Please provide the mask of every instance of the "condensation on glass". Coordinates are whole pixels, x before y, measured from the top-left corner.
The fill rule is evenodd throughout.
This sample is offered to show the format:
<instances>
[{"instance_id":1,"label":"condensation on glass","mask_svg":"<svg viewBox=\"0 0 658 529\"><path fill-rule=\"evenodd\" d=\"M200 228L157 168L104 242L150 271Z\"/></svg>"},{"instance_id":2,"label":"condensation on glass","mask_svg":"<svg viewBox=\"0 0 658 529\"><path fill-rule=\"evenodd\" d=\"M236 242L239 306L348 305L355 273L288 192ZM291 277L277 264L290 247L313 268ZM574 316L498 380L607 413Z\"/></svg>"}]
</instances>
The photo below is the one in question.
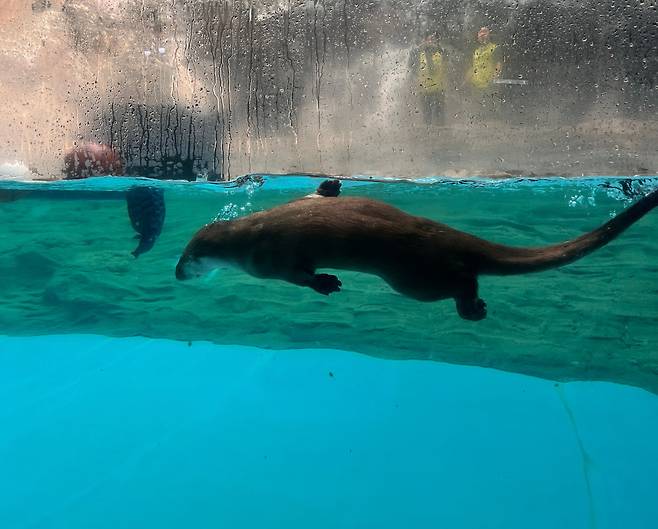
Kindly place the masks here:
<instances>
[{"instance_id":1,"label":"condensation on glass","mask_svg":"<svg viewBox=\"0 0 658 529\"><path fill-rule=\"evenodd\" d=\"M656 107L658 102L658 13L655 1L457 0L240 0L4 0L0 9L0 162L22 162L46 178L61 176L63 154L72 145L88 141L108 143L118 150L131 174L177 178L225 179L252 172L301 172L395 176L535 174L645 174L658 172Z\"/></svg>"}]
</instances>

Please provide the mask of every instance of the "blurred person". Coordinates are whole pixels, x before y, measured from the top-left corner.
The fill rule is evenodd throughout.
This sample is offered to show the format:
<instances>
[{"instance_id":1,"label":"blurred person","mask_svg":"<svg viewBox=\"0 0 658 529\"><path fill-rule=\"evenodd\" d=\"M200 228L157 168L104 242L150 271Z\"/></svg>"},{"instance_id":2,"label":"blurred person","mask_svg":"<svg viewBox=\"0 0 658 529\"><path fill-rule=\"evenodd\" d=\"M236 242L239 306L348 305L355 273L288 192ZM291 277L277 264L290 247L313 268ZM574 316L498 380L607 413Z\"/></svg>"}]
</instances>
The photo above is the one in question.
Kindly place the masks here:
<instances>
[{"instance_id":1,"label":"blurred person","mask_svg":"<svg viewBox=\"0 0 658 529\"><path fill-rule=\"evenodd\" d=\"M411 62L411 71L415 73L418 90L418 96L424 119L425 124L429 125L433 124L442 125L444 121L445 109L445 94L447 67L445 52L439 45L439 39L437 33L431 33L412 51Z\"/></svg>"},{"instance_id":2,"label":"blurred person","mask_svg":"<svg viewBox=\"0 0 658 529\"><path fill-rule=\"evenodd\" d=\"M470 64L467 73L466 80L471 89L475 100L483 107L492 111L495 109L498 99L497 88L494 81L500 77L502 69L502 62L500 56L500 50L499 46L491 41L491 32L489 28L485 26L480 28L477 34L477 38L478 44L474 50Z\"/></svg>"},{"instance_id":3,"label":"blurred person","mask_svg":"<svg viewBox=\"0 0 658 529\"><path fill-rule=\"evenodd\" d=\"M475 88L483 90L491 87L495 79L499 78L502 70L502 63L500 59L500 51L498 45L490 41L491 32L488 27L481 27L477 34L477 38L479 45L475 48L468 74L468 80Z\"/></svg>"}]
</instances>

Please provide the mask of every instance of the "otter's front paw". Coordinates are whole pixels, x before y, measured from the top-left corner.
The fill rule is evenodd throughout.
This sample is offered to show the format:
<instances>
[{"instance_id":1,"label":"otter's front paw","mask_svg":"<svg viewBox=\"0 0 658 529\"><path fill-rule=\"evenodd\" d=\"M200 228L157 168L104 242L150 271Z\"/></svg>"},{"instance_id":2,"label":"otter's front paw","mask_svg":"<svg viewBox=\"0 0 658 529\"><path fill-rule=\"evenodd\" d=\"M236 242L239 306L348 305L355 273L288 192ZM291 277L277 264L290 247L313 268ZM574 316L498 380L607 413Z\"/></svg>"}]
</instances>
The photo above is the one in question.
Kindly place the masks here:
<instances>
[{"instance_id":1,"label":"otter's front paw","mask_svg":"<svg viewBox=\"0 0 658 529\"><path fill-rule=\"evenodd\" d=\"M336 276L328 274L317 274L314 275L312 284L309 286L319 293L324 295L328 295L333 292L339 292L342 285L342 283Z\"/></svg>"}]
</instances>

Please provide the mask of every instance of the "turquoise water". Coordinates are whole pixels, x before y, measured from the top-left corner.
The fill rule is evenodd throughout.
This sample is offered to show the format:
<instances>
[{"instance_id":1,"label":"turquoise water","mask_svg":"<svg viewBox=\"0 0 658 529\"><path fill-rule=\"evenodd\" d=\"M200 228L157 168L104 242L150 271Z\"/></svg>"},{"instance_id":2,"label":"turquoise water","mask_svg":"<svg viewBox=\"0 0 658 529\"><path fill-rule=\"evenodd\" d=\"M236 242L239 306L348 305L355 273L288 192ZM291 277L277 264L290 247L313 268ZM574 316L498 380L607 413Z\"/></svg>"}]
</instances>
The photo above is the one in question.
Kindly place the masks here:
<instances>
[{"instance_id":1,"label":"turquoise water","mask_svg":"<svg viewBox=\"0 0 658 529\"><path fill-rule=\"evenodd\" d=\"M281 177L241 186L153 183L164 188L168 210L163 232L153 249L135 260L130 254L136 245L121 192L142 181L123 179L0 186L0 271L3 275L0 332L0 528L159 527L354 527L576 528L655 527L658 474L658 292L656 276L658 212L652 212L607 247L568 267L535 275L481 279L481 294L490 307L487 319L477 323L460 320L451 302L423 304L401 297L375 276L339 271L344 290L327 298L308 290L231 271L184 283L174 279L174 266L188 238L204 223L270 207L314 191L318 179ZM415 183L346 182L344 195L367 195L501 243L536 246L564 240L596 227L630 203L619 181L585 180L431 182ZM637 182L624 189L641 194L658 185L658 180Z\"/></svg>"},{"instance_id":2,"label":"turquoise water","mask_svg":"<svg viewBox=\"0 0 658 529\"><path fill-rule=\"evenodd\" d=\"M572 383L556 386L549 381L494 370L422 361L385 361L341 350L273 350L135 338L110 338L88 334L24 338L0 337L0 463L0 526L7 529L44 528L168 529L194 527L395 529L400 528L526 529L655 528L658 511L655 495L658 469L658 398L640 389L609 383Z\"/></svg>"},{"instance_id":3,"label":"turquoise water","mask_svg":"<svg viewBox=\"0 0 658 529\"><path fill-rule=\"evenodd\" d=\"M6 280L1 285L0 329L13 336L76 333L196 340L274 348L332 347L388 358L434 360L491 367L558 380L603 380L630 384L658 393L658 340L655 323L658 312L657 264L658 246L658 211L649 214L611 244L580 261L560 269L534 275L480 278L480 293L488 304L488 319L472 324L458 318L452 301L424 304L399 296L377 277L351 272L340 272L344 290L329 297L281 282L259 280L233 269L197 281L179 282L174 279L174 267L189 237L204 223L274 206L313 191L320 180L308 178L271 178L263 186L224 187L216 185L164 184L167 211L164 229L154 248L136 260L129 253L136 247L124 200L110 193L133 186L137 181L113 179L32 186L42 192L34 196L0 203L0 272ZM569 239L600 225L631 202L619 190L603 187L601 180L553 180L537 182L528 181L441 183L345 183L344 194L373 197L486 238L509 244L535 246ZM658 180L635 185L638 192L657 186ZM95 192L76 199L69 194L87 189Z\"/></svg>"}]
</instances>

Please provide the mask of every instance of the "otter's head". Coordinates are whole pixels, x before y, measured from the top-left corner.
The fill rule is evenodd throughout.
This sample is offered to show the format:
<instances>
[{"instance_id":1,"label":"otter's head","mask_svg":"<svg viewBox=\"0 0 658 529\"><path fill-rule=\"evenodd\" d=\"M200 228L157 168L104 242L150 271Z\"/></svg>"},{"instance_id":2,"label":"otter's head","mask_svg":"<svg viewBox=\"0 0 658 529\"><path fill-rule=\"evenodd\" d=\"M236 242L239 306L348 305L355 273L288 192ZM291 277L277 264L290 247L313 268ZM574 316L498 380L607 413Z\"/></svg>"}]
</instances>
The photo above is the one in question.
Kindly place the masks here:
<instances>
[{"instance_id":1,"label":"otter's head","mask_svg":"<svg viewBox=\"0 0 658 529\"><path fill-rule=\"evenodd\" d=\"M217 222L208 225L197 232L189 242L180 258L176 267L176 278L180 280L185 280L200 277L212 270L229 264L228 257L228 253L229 249L225 243L225 231L222 226L227 223Z\"/></svg>"}]
</instances>

